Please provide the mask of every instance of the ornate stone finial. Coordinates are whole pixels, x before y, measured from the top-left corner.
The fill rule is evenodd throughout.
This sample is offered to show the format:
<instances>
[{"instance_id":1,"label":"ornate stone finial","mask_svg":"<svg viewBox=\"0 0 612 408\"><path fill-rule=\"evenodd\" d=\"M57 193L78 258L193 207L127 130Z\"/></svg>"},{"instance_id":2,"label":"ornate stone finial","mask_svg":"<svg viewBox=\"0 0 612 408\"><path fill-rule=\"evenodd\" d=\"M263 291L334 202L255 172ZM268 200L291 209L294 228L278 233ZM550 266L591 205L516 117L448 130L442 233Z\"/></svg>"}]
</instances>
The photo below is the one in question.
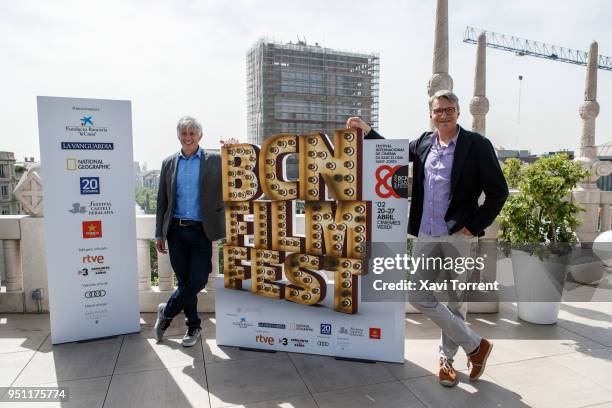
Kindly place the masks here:
<instances>
[{"instance_id":1,"label":"ornate stone finial","mask_svg":"<svg viewBox=\"0 0 612 408\"><path fill-rule=\"evenodd\" d=\"M585 83L585 101L595 101L597 96L597 81L598 59L598 44L595 40L590 47L589 53L589 57L587 69L587 75Z\"/></svg>"},{"instance_id":2,"label":"ornate stone finial","mask_svg":"<svg viewBox=\"0 0 612 408\"><path fill-rule=\"evenodd\" d=\"M428 87L428 93L430 97L436 92L443 89L452 90L453 84L452 79L448 73L449 68L448 35L448 0L437 0L436 17L434 40L434 46L432 72L432 77L429 82Z\"/></svg>"},{"instance_id":3,"label":"ornate stone finial","mask_svg":"<svg viewBox=\"0 0 612 408\"><path fill-rule=\"evenodd\" d=\"M578 186L582 188L596 189L595 183L599 177L607 175L612 172L612 163L608 162L600 162L597 157L597 147L595 144L595 130L596 118L600 112L600 107L596 99L597 93L598 48L597 42L593 42L590 47L587 69L587 73L585 85L585 98L579 109L579 113L583 122L580 146L576 160L581 162L582 166L586 169L591 171L591 175L584 180Z\"/></svg>"},{"instance_id":4,"label":"ornate stone finial","mask_svg":"<svg viewBox=\"0 0 612 408\"><path fill-rule=\"evenodd\" d=\"M41 172L40 164L35 164L30 167L27 172L23 174L14 191L15 196L21 204L26 214L27 214L37 217L43 217L43 203L42 205L43 196Z\"/></svg>"},{"instance_id":5,"label":"ornate stone finial","mask_svg":"<svg viewBox=\"0 0 612 408\"><path fill-rule=\"evenodd\" d=\"M473 115L472 130L483 135L486 133L486 115L489 110L489 102L486 96L486 34L482 33L478 38L477 47L477 53L474 84L474 92L473 97L470 102L470 113Z\"/></svg>"},{"instance_id":6,"label":"ornate stone finial","mask_svg":"<svg viewBox=\"0 0 612 408\"><path fill-rule=\"evenodd\" d=\"M448 38L448 0L437 0L436 17L434 43L433 62L432 69L433 71L432 76L428 83L428 93L430 97L440 90L448 90L452 91L453 87L453 82L451 77L448 73L449 67Z\"/></svg>"},{"instance_id":7,"label":"ornate stone finial","mask_svg":"<svg viewBox=\"0 0 612 408\"><path fill-rule=\"evenodd\" d=\"M434 51L432 71L434 73L448 73L449 67L448 44L448 0L438 0L437 3L435 28L434 45Z\"/></svg>"}]
</instances>

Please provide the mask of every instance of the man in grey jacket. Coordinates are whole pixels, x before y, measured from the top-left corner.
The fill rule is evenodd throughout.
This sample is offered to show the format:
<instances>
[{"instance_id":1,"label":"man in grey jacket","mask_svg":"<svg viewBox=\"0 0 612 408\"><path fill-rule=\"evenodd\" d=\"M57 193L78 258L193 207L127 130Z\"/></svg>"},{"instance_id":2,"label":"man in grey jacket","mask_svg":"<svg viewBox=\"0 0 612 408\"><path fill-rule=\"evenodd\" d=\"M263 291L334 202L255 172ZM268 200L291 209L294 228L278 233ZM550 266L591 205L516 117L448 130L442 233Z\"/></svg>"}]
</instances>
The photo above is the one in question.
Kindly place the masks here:
<instances>
[{"instance_id":1,"label":"man in grey jacket","mask_svg":"<svg viewBox=\"0 0 612 408\"><path fill-rule=\"evenodd\" d=\"M195 345L201 333L201 320L197 312L197 295L205 286L212 268L212 242L225 237L224 204L222 200L221 173L221 158L218 153L203 150L199 145L202 135L202 127L196 119L185 115L177 123L177 135L182 147L180 151L166 158L162 163L157 201L156 228L156 246L158 251L165 254L169 251L170 261L177 279L178 286L167 302L159 305L155 328L157 341L161 341L166 330L175 316L184 311L188 328L182 342L182 346L189 347ZM233 139L223 143L235 143ZM166 239L169 246L166 250Z\"/></svg>"}]
</instances>

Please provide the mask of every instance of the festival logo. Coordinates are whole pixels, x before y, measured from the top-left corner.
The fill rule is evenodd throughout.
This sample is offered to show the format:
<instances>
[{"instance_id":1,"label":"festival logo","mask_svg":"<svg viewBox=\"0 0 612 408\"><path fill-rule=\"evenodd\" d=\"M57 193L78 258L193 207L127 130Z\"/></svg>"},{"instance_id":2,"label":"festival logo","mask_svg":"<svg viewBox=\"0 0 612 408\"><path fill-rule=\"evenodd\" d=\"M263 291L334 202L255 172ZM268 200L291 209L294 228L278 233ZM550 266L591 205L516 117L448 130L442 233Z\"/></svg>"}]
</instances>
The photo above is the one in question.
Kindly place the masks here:
<instances>
[{"instance_id":1,"label":"festival logo","mask_svg":"<svg viewBox=\"0 0 612 408\"><path fill-rule=\"evenodd\" d=\"M321 323L320 328L320 334L323 335L332 335L332 325L328 323Z\"/></svg>"},{"instance_id":2,"label":"festival logo","mask_svg":"<svg viewBox=\"0 0 612 408\"><path fill-rule=\"evenodd\" d=\"M275 340L274 337L270 336L258 335L254 338L257 343L261 343L266 344L270 346L272 346L275 344Z\"/></svg>"},{"instance_id":3,"label":"festival logo","mask_svg":"<svg viewBox=\"0 0 612 408\"><path fill-rule=\"evenodd\" d=\"M285 329L286 327L286 325L285 324L273 323L259 322L257 327L264 328Z\"/></svg>"},{"instance_id":4,"label":"festival logo","mask_svg":"<svg viewBox=\"0 0 612 408\"><path fill-rule=\"evenodd\" d=\"M91 142L60 142L60 146L62 150L114 150L114 143L108 142L99 142L95 143Z\"/></svg>"},{"instance_id":5,"label":"festival logo","mask_svg":"<svg viewBox=\"0 0 612 408\"><path fill-rule=\"evenodd\" d=\"M291 330L307 332L312 332L314 331L312 327L311 326L307 324L304 324L292 322L289 325L289 329Z\"/></svg>"},{"instance_id":6,"label":"festival logo","mask_svg":"<svg viewBox=\"0 0 612 408\"><path fill-rule=\"evenodd\" d=\"M80 195L89 195L100 194L100 186L99 177L80 177Z\"/></svg>"},{"instance_id":7,"label":"festival logo","mask_svg":"<svg viewBox=\"0 0 612 408\"><path fill-rule=\"evenodd\" d=\"M398 166L382 165L377 168L375 172L376 183L375 190L378 197L386 199L387 198L408 198L408 182L409 178L408 173L408 166L396 165Z\"/></svg>"},{"instance_id":8,"label":"festival logo","mask_svg":"<svg viewBox=\"0 0 612 408\"><path fill-rule=\"evenodd\" d=\"M82 221L82 231L84 239L101 238L102 236L102 223L99 219L95 221Z\"/></svg>"},{"instance_id":9,"label":"festival logo","mask_svg":"<svg viewBox=\"0 0 612 408\"><path fill-rule=\"evenodd\" d=\"M79 136L89 136L93 137L98 135L99 133L106 134L109 132L109 128L105 126L94 126L94 119L93 115L89 116L83 115L79 120L79 125L72 125L70 124L65 126L65 131Z\"/></svg>"},{"instance_id":10,"label":"festival logo","mask_svg":"<svg viewBox=\"0 0 612 408\"><path fill-rule=\"evenodd\" d=\"M252 327L253 325L253 323L249 323L246 318L247 317L239 317L241 318L237 321L234 321L233 324L234 326L238 326L240 328L245 328Z\"/></svg>"},{"instance_id":11,"label":"festival logo","mask_svg":"<svg viewBox=\"0 0 612 408\"><path fill-rule=\"evenodd\" d=\"M73 214L78 214L97 215L95 216L104 215L113 215L114 213L111 202L99 202L91 201L88 206L81 205L80 203L73 203L72 208L67 211Z\"/></svg>"},{"instance_id":12,"label":"festival logo","mask_svg":"<svg viewBox=\"0 0 612 408\"><path fill-rule=\"evenodd\" d=\"M381 334L382 332L380 328L376 328L370 327L369 330L369 338L378 340L381 339Z\"/></svg>"}]
</instances>

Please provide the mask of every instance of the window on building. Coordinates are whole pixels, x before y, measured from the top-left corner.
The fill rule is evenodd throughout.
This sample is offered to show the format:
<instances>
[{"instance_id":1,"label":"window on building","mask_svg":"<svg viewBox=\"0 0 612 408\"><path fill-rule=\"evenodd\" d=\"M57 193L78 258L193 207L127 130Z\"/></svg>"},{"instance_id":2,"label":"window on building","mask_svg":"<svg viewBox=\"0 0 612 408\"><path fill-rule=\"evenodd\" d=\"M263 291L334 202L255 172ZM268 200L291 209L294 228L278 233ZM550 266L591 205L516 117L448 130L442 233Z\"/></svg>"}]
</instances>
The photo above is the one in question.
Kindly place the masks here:
<instances>
[{"instance_id":1,"label":"window on building","mask_svg":"<svg viewBox=\"0 0 612 408\"><path fill-rule=\"evenodd\" d=\"M3 164L4 165L0 165L0 178L4 178L8 176L5 175L8 173L6 167L8 166Z\"/></svg>"},{"instance_id":2,"label":"window on building","mask_svg":"<svg viewBox=\"0 0 612 408\"><path fill-rule=\"evenodd\" d=\"M0 196L3 198L8 198L8 187L7 185L3 185L1 186L0 187Z\"/></svg>"}]
</instances>

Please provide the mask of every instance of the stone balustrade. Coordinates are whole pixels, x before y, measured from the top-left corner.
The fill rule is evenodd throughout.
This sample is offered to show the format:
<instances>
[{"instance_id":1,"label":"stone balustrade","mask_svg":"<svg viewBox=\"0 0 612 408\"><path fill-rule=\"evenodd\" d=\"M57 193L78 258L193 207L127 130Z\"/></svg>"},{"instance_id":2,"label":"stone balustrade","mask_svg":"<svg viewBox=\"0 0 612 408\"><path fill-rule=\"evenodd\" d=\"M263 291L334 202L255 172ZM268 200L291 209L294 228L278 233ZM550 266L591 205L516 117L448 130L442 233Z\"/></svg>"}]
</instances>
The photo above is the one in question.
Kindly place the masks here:
<instances>
[{"instance_id":1,"label":"stone balustrade","mask_svg":"<svg viewBox=\"0 0 612 408\"><path fill-rule=\"evenodd\" d=\"M43 312L48 312L47 277L43 222L42 218L21 215L0 216L0 245L2 249L0 283L0 312L34 313L39 311L39 305ZM151 254L151 246L154 239L155 225L155 215L137 215L136 220L138 271L138 283L141 312L155 312L158 303L166 301L174 289L173 274L168 255L157 254L158 274L156 285L152 283ZM199 310L203 312L214 312L214 289L211 283L200 295ZM218 262L218 244L213 242L213 270L209 278L210 284L219 273ZM32 291L42 288L43 298L40 304L32 298Z\"/></svg>"},{"instance_id":2,"label":"stone balustrade","mask_svg":"<svg viewBox=\"0 0 612 408\"><path fill-rule=\"evenodd\" d=\"M43 218L20 215L18 216L0 216L0 245L2 249L0 260L2 273L0 299L0 312L35 313L41 309L44 313L49 311L48 300ZM141 312L155 312L158 303L166 301L174 289L174 278L168 255L156 253L158 275L157 282L152 282L152 258L151 247L154 239L155 215L137 215L136 220L138 283ZM217 243L213 243L213 269L206 289L201 292L198 307L201 312L214 312L214 289L213 280L219 273L219 252ZM496 227L490 229L485 239L481 241L481 247L492 254L489 257L491 263L485 272L484 280L495 279L496 251ZM497 312L498 308L497 300L493 299L489 302L483 302L481 298L478 303L471 303L469 310L473 312ZM305 233L304 214L297 214L295 221L295 234ZM32 291L42 288L43 298L39 305L32 297ZM407 312L414 311L407 305Z\"/></svg>"},{"instance_id":3,"label":"stone balustrade","mask_svg":"<svg viewBox=\"0 0 612 408\"><path fill-rule=\"evenodd\" d=\"M602 191L601 194L600 206L599 227L599 231L602 232L612 229L611 211L612 199L612 191Z\"/></svg>"}]
</instances>

